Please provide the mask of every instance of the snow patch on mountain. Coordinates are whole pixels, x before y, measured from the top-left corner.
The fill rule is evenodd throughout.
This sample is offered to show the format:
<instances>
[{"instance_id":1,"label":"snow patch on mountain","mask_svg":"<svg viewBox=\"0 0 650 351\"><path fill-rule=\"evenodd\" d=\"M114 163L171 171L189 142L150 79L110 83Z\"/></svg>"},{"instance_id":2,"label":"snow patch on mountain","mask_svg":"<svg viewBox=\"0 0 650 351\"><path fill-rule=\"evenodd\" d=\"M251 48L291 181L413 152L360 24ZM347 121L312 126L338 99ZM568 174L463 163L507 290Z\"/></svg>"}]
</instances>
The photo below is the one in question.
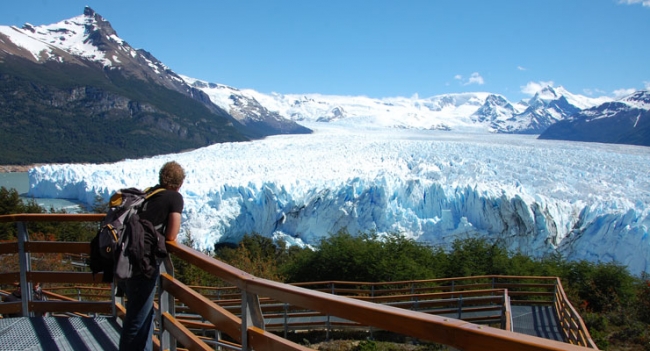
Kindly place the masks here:
<instances>
[{"instance_id":1,"label":"snow patch on mountain","mask_svg":"<svg viewBox=\"0 0 650 351\"><path fill-rule=\"evenodd\" d=\"M24 31L14 26L0 26L0 32L4 35L13 43L19 47L24 49L31 53L34 60L38 61L42 52L49 56L49 51L51 48L49 45L33 38L31 38L24 34Z\"/></svg>"},{"instance_id":2,"label":"snow patch on mountain","mask_svg":"<svg viewBox=\"0 0 650 351\"><path fill-rule=\"evenodd\" d=\"M634 108L645 110L650 110L650 90L641 90L632 94L620 99L620 101Z\"/></svg>"},{"instance_id":3,"label":"snow patch on mountain","mask_svg":"<svg viewBox=\"0 0 650 351\"><path fill-rule=\"evenodd\" d=\"M28 23L21 28L4 26L0 26L0 32L8 36L13 43L30 51L37 61L46 60L59 56L53 54L53 50L60 49L70 54L85 58L94 61L100 62L106 66L111 66L112 62L92 41L88 40L89 34L99 28L98 19L102 20L100 16L95 16L94 12L87 12L83 15L78 16L56 23L47 25L35 26ZM106 39L120 43L124 42L115 35L112 35Z\"/></svg>"}]
</instances>

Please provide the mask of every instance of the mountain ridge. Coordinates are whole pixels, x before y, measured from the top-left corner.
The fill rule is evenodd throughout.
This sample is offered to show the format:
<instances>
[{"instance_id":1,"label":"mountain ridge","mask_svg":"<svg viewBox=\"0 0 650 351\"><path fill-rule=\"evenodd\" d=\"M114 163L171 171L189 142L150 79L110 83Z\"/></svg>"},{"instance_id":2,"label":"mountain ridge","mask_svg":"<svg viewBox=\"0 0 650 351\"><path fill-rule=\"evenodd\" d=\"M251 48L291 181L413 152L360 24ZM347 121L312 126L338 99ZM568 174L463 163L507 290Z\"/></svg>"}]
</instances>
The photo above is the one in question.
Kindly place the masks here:
<instances>
[{"instance_id":1,"label":"mountain ridge","mask_svg":"<svg viewBox=\"0 0 650 351\"><path fill-rule=\"evenodd\" d=\"M50 25L36 26L27 23L23 28L0 26L0 123L3 127L0 135L4 152L0 159L2 164L24 164L44 162L106 162L182 151L221 142L244 141L281 133L294 132L308 133L312 131L287 120L274 120L273 124L263 121L247 126L247 120L234 117L215 104L200 90L189 86L174 72L145 50L132 48L127 42L118 37L110 23L87 6L82 15Z\"/></svg>"},{"instance_id":2,"label":"mountain ridge","mask_svg":"<svg viewBox=\"0 0 650 351\"><path fill-rule=\"evenodd\" d=\"M221 84L203 81L181 75L188 84L196 86L207 94L215 104L227 110L234 109L233 96L240 100L246 99L257 102L270 111L276 112L282 117L296 121L372 124L385 127L415 129L447 130L529 134L539 134L552 124L567 117L583 108L595 106L607 100L600 98L594 99L572 94L561 87L546 87L528 100L512 103L503 95L486 92L454 93L444 94L426 98L413 97L371 98L363 96L346 96L311 94L264 94L251 89L240 89Z\"/></svg>"},{"instance_id":3,"label":"mountain ridge","mask_svg":"<svg viewBox=\"0 0 650 351\"><path fill-rule=\"evenodd\" d=\"M552 125L539 136L540 139L548 139L610 143L650 146L650 90L641 90L615 101L609 102L577 112L566 119Z\"/></svg>"}]
</instances>

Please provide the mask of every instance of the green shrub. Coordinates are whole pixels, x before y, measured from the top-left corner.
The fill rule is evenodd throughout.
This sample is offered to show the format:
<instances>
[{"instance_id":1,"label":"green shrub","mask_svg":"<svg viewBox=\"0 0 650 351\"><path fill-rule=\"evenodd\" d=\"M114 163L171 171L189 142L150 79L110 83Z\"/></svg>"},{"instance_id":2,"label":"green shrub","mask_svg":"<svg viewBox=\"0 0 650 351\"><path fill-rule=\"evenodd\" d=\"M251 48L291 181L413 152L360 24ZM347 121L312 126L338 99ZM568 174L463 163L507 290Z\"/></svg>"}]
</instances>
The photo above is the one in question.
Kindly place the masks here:
<instances>
[{"instance_id":1,"label":"green shrub","mask_svg":"<svg viewBox=\"0 0 650 351\"><path fill-rule=\"evenodd\" d=\"M355 349L354 347L354 351L378 351L378 347L376 342L371 340L366 340L359 342L359 343Z\"/></svg>"},{"instance_id":2,"label":"green shrub","mask_svg":"<svg viewBox=\"0 0 650 351\"><path fill-rule=\"evenodd\" d=\"M322 239L315 250L306 249L297 253L280 268L288 282L296 282L338 280L369 282L394 281L434 278L440 270L440 251L433 250L399 234L393 234L382 237L372 234L362 234L355 236L343 231L329 237Z\"/></svg>"}]
</instances>

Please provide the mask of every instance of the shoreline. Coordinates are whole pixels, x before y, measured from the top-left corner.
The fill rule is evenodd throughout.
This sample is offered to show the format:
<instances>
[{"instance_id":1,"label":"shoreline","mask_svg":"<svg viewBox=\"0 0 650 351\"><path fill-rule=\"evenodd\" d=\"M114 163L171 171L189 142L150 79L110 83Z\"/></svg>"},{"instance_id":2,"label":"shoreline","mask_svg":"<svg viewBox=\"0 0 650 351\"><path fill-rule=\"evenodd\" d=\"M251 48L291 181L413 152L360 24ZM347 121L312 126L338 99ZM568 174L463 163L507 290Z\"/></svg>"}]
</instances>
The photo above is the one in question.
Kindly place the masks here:
<instances>
[{"instance_id":1,"label":"shoreline","mask_svg":"<svg viewBox=\"0 0 650 351\"><path fill-rule=\"evenodd\" d=\"M29 170L30 169L35 167L39 165L37 164L34 164L30 165L0 165L0 173L11 173L28 172Z\"/></svg>"}]
</instances>

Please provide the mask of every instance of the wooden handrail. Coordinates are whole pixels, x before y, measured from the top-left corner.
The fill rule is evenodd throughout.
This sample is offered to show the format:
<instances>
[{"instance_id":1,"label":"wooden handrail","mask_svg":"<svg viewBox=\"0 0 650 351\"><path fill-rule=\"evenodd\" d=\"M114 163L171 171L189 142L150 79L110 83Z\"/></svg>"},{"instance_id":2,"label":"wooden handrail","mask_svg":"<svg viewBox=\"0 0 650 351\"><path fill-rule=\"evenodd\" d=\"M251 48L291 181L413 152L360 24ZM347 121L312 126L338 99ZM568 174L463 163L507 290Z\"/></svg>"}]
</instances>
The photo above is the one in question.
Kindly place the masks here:
<instances>
[{"instance_id":1,"label":"wooden handrail","mask_svg":"<svg viewBox=\"0 0 650 351\"><path fill-rule=\"evenodd\" d=\"M570 303L564 291L559 278L557 278L556 291L556 309L561 314L559 317L561 327L564 332L566 337L569 342L588 346L596 349L597 347L588 332L583 320L572 305Z\"/></svg>"},{"instance_id":2,"label":"wooden handrail","mask_svg":"<svg viewBox=\"0 0 650 351\"><path fill-rule=\"evenodd\" d=\"M241 335L241 330L235 326L241 325L241 319L222 307L212 302L205 297L199 294L193 290L185 287L169 275L162 273L162 288L172 293L172 295L177 296L189 307L197 311L205 319L209 321L220 330L225 332L239 342Z\"/></svg>"},{"instance_id":3,"label":"wooden handrail","mask_svg":"<svg viewBox=\"0 0 650 351\"><path fill-rule=\"evenodd\" d=\"M106 214L62 214L40 213L35 214L27 213L22 214L16 214L0 215L0 223L17 222L98 222L102 221Z\"/></svg>"},{"instance_id":4,"label":"wooden handrail","mask_svg":"<svg viewBox=\"0 0 650 351\"><path fill-rule=\"evenodd\" d=\"M6 254L17 253L18 251L18 243L16 242L3 242L5 243L0 243L0 254Z\"/></svg>"},{"instance_id":5,"label":"wooden handrail","mask_svg":"<svg viewBox=\"0 0 650 351\"><path fill-rule=\"evenodd\" d=\"M170 332L181 344L186 345L189 349L193 350L208 351L212 351L213 349L203 342L201 341L199 337L195 335L188 329L179 322L171 315L166 312L162 314L161 323L161 327Z\"/></svg>"},{"instance_id":6,"label":"wooden handrail","mask_svg":"<svg viewBox=\"0 0 650 351\"><path fill-rule=\"evenodd\" d=\"M478 275L476 276L457 277L411 280L380 282L372 282L354 281L356 282L331 280L327 281L317 281L301 283L296 283L296 285L327 285L332 283L337 284L349 285L351 284L366 285L370 286L375 285L383 286L394 285L406 285L414 283L416 284L435 283L444 283L458 281L468 281L470 280L475 281L485 279L499 278L508 279L517 279L521 280L525 279L532 280L545 280L554 281L556 277L542 276L529 276L507 275Z\"/></svg>"}]
</instances>

